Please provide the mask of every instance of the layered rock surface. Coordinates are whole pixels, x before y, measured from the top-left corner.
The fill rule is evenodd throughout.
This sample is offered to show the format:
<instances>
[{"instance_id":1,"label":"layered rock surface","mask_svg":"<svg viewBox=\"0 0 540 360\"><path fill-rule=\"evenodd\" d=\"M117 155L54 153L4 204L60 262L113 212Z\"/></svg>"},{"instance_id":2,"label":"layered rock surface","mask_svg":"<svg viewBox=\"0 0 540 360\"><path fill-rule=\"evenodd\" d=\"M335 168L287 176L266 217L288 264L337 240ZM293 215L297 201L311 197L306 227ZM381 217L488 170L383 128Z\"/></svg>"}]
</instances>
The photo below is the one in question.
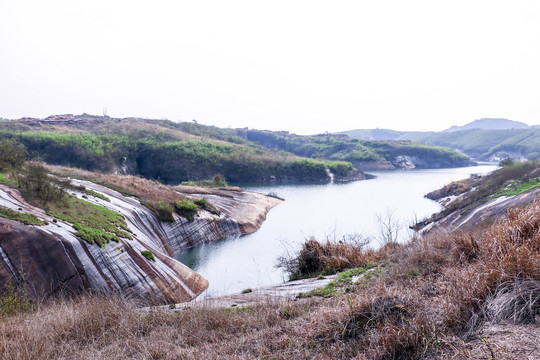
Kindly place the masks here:
<instances>
[{"instance_id":1,"label":"layered rock surface","mask_svg":"<svg viewBox=\"0 0 540 360\"><path fill-rule=\"evenodd\" d=\"M54 219L42 210L25 202L18 191L0 185L0 205L19 211L32 214L49 223L43 226L33 226L0 217L0 285L10 282L21 284L35 297L48 296L62 291L77 292L85 290L95 292L116 292L125 297L139 297L159 302L176 303L192 300L209 286L207 280L171 257L186 249L205 242L215 241L224 237L243 235L257 230L265 219L267 212L281 201L264 195L236 190L214 190L190 188L191 196L198 198L205 198L222 212L219 216L201 210L192 223L175 214L175 221L171 223L160 222L150 210L143 206L134 198L126 197L115 191L87 181L72 180L73 185L81 185L110 197L110 202L91 196L85 196L87 201L106 207L123 215L129 228L134 235L132 240L121 238L119 243L110 243L104 248L87 243L76 236L76 230L68 223ZM156 261L151 261L140 253L145 250L152 251ZM77 196L82 197L82 193L69 190Z\"/></svg>"},{"instance_id":2,"label":"layered rock surface","mask_svg":"<svg viewBox=\"0 0 540 360\"><path fill-rule=\"evenodd\" d=\"M417 229L421 234L426 234L437 228L452 231L458 229L468 230L468 229L481 227L494 222L506 213L509 208L525 206L540 197L540 188L535 188L521 194L512 196L502 196L488 199L483 203L474 208L469 211L463 211L463 209L459 209L435 221L430 221L431 219L420 225ZM441 198L437 200L444 206L447 206L453 202L459 200L463 194Z\"/></svg>"}]
</instances>

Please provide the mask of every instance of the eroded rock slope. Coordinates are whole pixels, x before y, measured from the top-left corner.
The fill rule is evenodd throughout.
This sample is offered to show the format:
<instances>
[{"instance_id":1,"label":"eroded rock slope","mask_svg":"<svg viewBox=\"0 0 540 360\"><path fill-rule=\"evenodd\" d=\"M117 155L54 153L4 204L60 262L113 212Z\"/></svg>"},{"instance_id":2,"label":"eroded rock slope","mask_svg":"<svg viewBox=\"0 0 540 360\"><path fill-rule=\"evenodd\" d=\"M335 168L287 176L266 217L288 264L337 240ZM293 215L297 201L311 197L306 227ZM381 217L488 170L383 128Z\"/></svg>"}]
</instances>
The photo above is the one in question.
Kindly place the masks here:
<instances>
[{"instance_id":1,"label":"eroded rock slope","mask_svg":"<svg viewBox=\"0 0 540 360\"><path fill-rule=\"evenodd\" d=\"M106 195L110 202L91 196L85 196L85 200L111 209L123 215L129 228L134 235L132 240L120 238L120 243L111 242L104 248L87 243L76 236L76 231L70 224L47 215L44 211L25 202L17 190L0 185L0 204L14 210L35 215L49 224L41 226L27 225L0 217L0 284L8 282L22 284L32 296L49 296L62 291L75 292L86 290L93 292L116 292L125 297L139 297L163 303L190 301L208 287L207 280L171 257L190 247L206 242L214 241L229 236L236 236L256 231L264 220L268 211L281 200L262 195L238 190L214 190L191 188L187 197L206 198L222 212L220 216L201 210L195 220L191 222L175 214L175 221L171 223L160 222L151 210L143 206L134 198L126 197L115 191L88 181L72 180L74 185L83 185L87 188ZM151 251L154 255L155 261L147 259L141 251ZM81 199L84 194L69 190Z\"/></svg>"},{"instance_id":2,"label":"eroded rock slope","mask_svg":"<svg viewBox=\"0 0 540 360\"><path fill-rule=\"evenodd\" d=\"M435 229L443 229L449 232L459 229L466 230L486 226L493 223L500 218L511 208L525 206L540 197L540 187L537 187L521 194L512 196L504 196L488 198L484 201L480 201L476 207L465 209L460 208L440 218L435 214L429 219L422 223L417 224L416 230L425 235ZM435 199L445 207L460 199L466 193L458 196L443 197Z\"/></svg>"}]
</instances>

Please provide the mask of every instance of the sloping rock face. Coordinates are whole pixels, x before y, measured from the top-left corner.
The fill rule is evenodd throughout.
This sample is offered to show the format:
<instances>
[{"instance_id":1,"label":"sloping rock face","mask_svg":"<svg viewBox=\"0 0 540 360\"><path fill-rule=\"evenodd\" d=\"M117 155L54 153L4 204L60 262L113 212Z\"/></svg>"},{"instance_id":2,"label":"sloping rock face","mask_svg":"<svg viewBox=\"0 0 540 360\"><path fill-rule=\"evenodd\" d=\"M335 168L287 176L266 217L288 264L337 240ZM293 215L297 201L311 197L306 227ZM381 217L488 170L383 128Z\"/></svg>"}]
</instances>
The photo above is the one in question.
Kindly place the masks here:
<instances>
[{"instance_id":1,"label":"sloping rock face","mask_svg":"<svg viewBox=\"0 0 540 360\"><path fill-rule=\"evenodd\" d=\"M62 291L70 292L92 288L83 267L70 241L61 237L57 237L37 227L26 226L18 222L0 218L0 278L3 283L7 281L24 284L30 295L35 297L46 294L52 294Z\"/></svg>"},{"instance_id":2,"label":"sloping rock face","mask_svg":"<svg viewBox=\"0 0 540 360\"><path fill-rule=\"evenodd\" d=\"M458 229L466 230L486 226L494 222L506 213L508 209L515 207L521 207L530 203L540 197L540 188L536 188L515 196L503 196L491 199L471 210L465 213L460 209L451 213L444 217L434 222L429 222L418 231L421 233L426 234L437 228L452 231ZM444 205L445 198L438 201Z\"/></svg>"},{"instance_id":3,"label":"sloping rock face","mask_svg":"<svg viewBox=\"0 0 540 360\"><path fill-rule=\"evenodd\" d=\"M205 194L191 194L197 198L206 198L223 213L219 216L201 210L199 216L192 222L175 215L174 223L163 223L149 210L133 198L125 197L115 191L87 181L71 180L76 185L83 185L110 198L109 202L88 195L85 200L108 208L122 214L134 235L132 240L120 239L120 243L110 243L104 248L87 243L76 236L76 230L69 224L59 220L55 221L42 210L25 202L17 191L0 185L0 204L19 211L32 214L49 223L44 226L32 226L0 217L0 284L13 283L22 284L31 296L38 297L48 296L60 292L115 292L125 297L143 298L157 303L176 303L192 300L209 286L207 280L171 257L190 247L229 236L236 236L256 231L264 220L268 211L281 201L264 195L238 191L209 191ZM147 249L155 255L155 261L148 260L140 253ZM84 194L69 190L80 198Z\"/></svg>"}]
</instances>

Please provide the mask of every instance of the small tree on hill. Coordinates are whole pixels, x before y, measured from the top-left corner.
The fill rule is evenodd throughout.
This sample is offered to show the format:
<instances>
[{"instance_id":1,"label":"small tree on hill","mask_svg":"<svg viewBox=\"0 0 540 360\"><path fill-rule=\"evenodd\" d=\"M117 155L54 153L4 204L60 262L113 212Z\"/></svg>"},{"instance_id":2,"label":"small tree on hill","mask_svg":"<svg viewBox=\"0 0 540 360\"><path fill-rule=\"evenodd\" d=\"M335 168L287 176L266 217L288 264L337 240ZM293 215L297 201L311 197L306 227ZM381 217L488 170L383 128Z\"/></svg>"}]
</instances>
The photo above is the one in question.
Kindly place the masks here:
<instances>
[{"instance_id":1,"label":"small tree on hill","mask_svg":"<svg viewBox=\"0 0 540 360\"><path fill-rule=\"evenodd\" d=\"M11 139L4 139L0 141L0 171L8 169L13 169L20 168L23 164L25 160L26 154L26 149L24 145L15 140Z\"/></svg>"},{"instance_id":2,"label":"small tree on hill","mask_svg":"<svg viewBox=\"0 0 540 360\"><path fill-rule=\"evenodd\" d=\"M514 165L515 163L514 159L510 157L508 157L499 162L499 166L501 167L505 167Z\"/></svg>"},{"instance_id":3,"label":"small tree on hill","mask_svg":"<svg viewBox=\"0 0 540 360\"><path fill-rule=\"evenodd\" d=\"M18 181L21 192L26 199L32 202L37 200L40 204L38 205L43 205L50 202L56 202L64 200L66 194L61 183L57 185L53 185L49 176L45 168L40 164L28 163L25 170L19 176Z\"/></svg>"}]
</instances>

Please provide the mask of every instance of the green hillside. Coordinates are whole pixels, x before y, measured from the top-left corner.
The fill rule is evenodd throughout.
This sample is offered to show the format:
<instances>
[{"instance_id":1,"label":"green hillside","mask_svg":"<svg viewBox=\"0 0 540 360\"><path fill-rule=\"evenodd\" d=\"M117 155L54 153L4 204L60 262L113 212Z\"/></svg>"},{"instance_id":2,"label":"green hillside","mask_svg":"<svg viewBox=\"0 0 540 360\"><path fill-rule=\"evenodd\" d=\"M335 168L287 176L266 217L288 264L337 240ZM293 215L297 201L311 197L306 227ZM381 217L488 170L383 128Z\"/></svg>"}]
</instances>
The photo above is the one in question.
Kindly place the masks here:
<instances>
[{"instance_id":1,"label":"green hillside","mask_svg":"<svg viewBox=\"0 0 540 360\"><path fill-rule=\"evenodd\" d=\"M51 164L71 166L95 171L110 172L118 171L141 175L147 178L160 180L165 183L178 183L183 181L212 179L216 174L220 174L231 182L250 182L263 181L273 177L277 180L308 181L328 180L326 169L330 169L337 177L348 177L356 171L350 163L302 158L288 153L268 150L262 147L253 145L233 134L228 140L237 142L224 141L227 130L188 124L180 125L167 121L131 119L113 119L98 117L86 118L82 116L82 120L72 123L53 123L49 124L37 121L12 121L0 123L0 138L14 138L25 146L32 158L39 158ZM181 131L183 126L190 126L190 130L211 137L197 136Z\"/></svg>"},{"instance_id":2,"label":"green hillside","mask_svg":"<svg viewBox=\"0 0 540 360\"><path fill-rule=\"evenodd\" d=\"M132 118L120 119L83 114L78 116L66 115L53 116L46 119L27 119L0 122L0 138L14 138L24 145L32 158L38 158L50 164L70 166L95 171L128 173L159 180L165 183L174 183L212 179L218 173L231 182L255 182L273 179L280 181L328 181L327 168L339 179L348 180L361 177L354 167L376 162L394 162L398 156L407 156L415 159L416 167L455 167L469 164L468 157L451 149L435 146L422 145L408 141L365 141L337 135L300 136L282 132L241 129L226 129L189 122Z\"/></svg>"},{"instance_id":3,"label":"green hillside","mask_svg":"<svg viewBox=\"0 0 540 360\"><path fill-rule=\"evenodd\" d=\"M268 148L283 150L301 156L313 158L323 158L350 162L355 166L361 163L377 161L394 161L397 156L408 156L418 158L418 167L450 167L467 165L469 161L468 156L447 148L424 145L408 141L367 141L355 139L351 139L347 136L330 134L311 136L301 136L280 132L253 130L238 131L244 138Z\"/></svg>"},{"instance_id":4,"label":"green hillside","mask_svg":"<svg viewBox=\"0 0 540 360\"><path fill-rule=\"evenodd\" d=\"M495 158L503 158L507 157L522 158L533 160L540 158L540 127L529 127L521 129L515 129L495 130L474 128L470 129L438 132L406 132L383 129L361 129L342 132L352 138L360 140L407 140L421 144L447 147L458 150L474 158L481 160L489 160Z\"/></svg>"}]
</instances>

